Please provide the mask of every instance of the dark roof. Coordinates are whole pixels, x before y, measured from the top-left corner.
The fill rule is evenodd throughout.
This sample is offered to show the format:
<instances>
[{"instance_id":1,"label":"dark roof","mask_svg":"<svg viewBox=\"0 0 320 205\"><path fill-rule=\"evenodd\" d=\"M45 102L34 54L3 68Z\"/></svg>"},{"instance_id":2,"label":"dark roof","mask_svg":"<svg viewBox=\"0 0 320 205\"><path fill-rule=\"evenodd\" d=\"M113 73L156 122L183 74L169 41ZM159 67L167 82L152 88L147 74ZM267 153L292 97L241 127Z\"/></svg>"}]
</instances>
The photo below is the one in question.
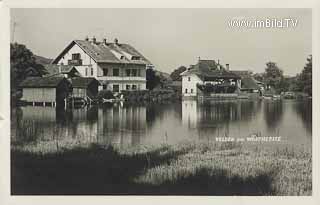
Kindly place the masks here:
<instances>
[{"instance_id":1,"label":"dark roof","mask_svg":"<svg viewBox=\"0 0 320 205\"><path fill-rule=\"evenodd\" d=\"M75 88L87 88L91 83L95 82L99 85L100 84L99 81L94 78L90 77L76 77L71 79L72 85Z\"/></svg>"},{"instance_id":2,"label":"dark roof","mask_svg":"<svg viewBox=\"0 0 320 205\"><path fill-rule=\"evenodd\" d=\"M54 88L58 86L62 81L67 81L65 78L61 77L29 77L19 84L19 87L26 88Z\"/></svg>"},{"instance_id":3,"label":"dark roof","mask_svg":"<svg viewBox=\"0 0 320 205\"><path fill-rule=\"evenodd\" d=\"M53 64L49 64L44 66L47 71L49 73L44 76L50 76L55 75L61 73L68 73L75 67L71 65L59 65ZM59 72L59 69L61 69L61 72Z\"/></svg>"},{"instance_id":4,"label":"dark roof","mask_svg":"<svg viewBox=\"0 0 320 205\"><path fill-rule=\"evenodd\" d=\"M257 84L253 78L249 76L250 77L243 77L241 80L241 89L260 89L259 85Z\"/></svg>"},{"instance_id":5,"label":"dark roof","mask_svg":"<svg viewBox=\"0 0 320 205\"><path fill-rule=\"evenodd\" d=\"M246 77L251 76L251 72L248 70L231 70L229 71L241 77Z\"/></svg>"},{"instance_id":6,"label":"dark roof","mask_svg":"<svg viewBox=\"0 0 320 205\"><path fill-rule=\"evenodd\" d=\"M94 43L90 41L84 40L74 40L62 51L58 57L53 60L53 64L57 63L62 57L71 48L76 44L95 61L99 63L121 63L144 64L152 64L145 57L129 44L109 43L98 42ZM138 58L136 60L129 58L133 56Z\"/></svg>"},{"instance_id":7,"label":"dark roof","mask_svg":"<svg viewBox=\"0 0 320 205\"><path fill-rule=\"evenodd\" d=\"M231 72L224 69L220 69L218 68L218 64L213 60L199 60L197 64L196 65L192 65L188 70L182 73L182 75L190 74L193 73L197 75L202 79L206 79L225 78L233 78L238 79L241 77L236 74Z\"/></svg>"}]
</instances>

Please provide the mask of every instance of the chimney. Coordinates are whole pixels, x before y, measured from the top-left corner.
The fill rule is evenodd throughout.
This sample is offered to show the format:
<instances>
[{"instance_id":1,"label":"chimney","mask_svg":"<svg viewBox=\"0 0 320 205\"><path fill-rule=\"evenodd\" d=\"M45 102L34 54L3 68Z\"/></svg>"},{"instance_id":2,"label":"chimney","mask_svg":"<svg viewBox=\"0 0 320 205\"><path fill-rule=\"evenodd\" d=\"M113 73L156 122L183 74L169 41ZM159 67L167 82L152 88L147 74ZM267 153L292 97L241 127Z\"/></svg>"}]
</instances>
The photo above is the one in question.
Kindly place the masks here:
<instances>
[{"instance_id":1,"label":"chimney","mask_svg":"<svg viewBox=\"0 0 320 205\"><path fill-rule=\"evenodd\" d=\"M229 64L226 64L226 70L229 71Z\"/></svg>"},{"instance_id":2,"label":"chimney","mask_svg":"<svg viewBox=\"0 0 320 205\"><path fill-rule=\"evenodd\" d=\"M87 35L85 38L86 41L89 41L89 37Z\"/></svg>"},{"instance_id":3,"label":"chimney","mask_svg":"<svg viewBox=\"0 0 320 205\"><path fill-rule=\"evenodd\" d=\"M58 73L60 74L62 71L62 67L61 69L62 65L62 62L58 67Z\"/></svg>"},{"instance_id":4,"label":"chimney","mask_svg":"<svg viewBox=\"0 0 320 205\"><path fill-rule=\"evenodd\" d=\"M105 38L103 38L103 42L106 46L107 44L107 39Z\"/></svg>"},{"instance_id":5,"label":"chimney","mask_svg":"<svg viewBox=\"0 0 320 205\"><path fill-rule=\"evenodd\" d=\"M217 69L220 70L221 66L220 68L220 63L218 58L217 63Z\"/></svg>"},{"instance_id":6,"label":"chimney","mask_svg":"<svg viewBox=\"0 0 320 205\"><path fill-rule=\"evenodd\" d=\"M93 36L92 41L95 45L96 43L96 38L94 37Z\"/></svg>"},{"instance_id":7,"label":"chimney","mask_svg":"<svg viewBox=\"0 0 320 205\"><path fill-rule=\"evenodd\" d=\"M115 37L114 42L117 46L118 44L118 39L116 38Z\"/></svg>"}]
</instances>

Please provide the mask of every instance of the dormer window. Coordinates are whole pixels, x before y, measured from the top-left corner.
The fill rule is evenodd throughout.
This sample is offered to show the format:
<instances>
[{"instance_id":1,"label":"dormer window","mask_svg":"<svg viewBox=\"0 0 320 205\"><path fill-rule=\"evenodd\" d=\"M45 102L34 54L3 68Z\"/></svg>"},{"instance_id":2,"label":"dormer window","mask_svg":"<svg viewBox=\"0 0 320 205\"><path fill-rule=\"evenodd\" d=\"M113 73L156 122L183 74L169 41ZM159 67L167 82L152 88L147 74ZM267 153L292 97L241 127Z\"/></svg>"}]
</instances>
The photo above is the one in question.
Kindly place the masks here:
<instances>
[{"instance_id":1,"label":"dormer window","mask_svg":"<svg viewBox=\"0 0 320 205\"><path fill-rule=\"evenodd\" d=\"M124 56L121 56L120 59L123 60L124 58Z\"/></svg>"},{"instance_id":2,"label":"dormer window","mask_svg":"<svg viewBox=\"0 0 320 205\"><path fill-rule=\"evenodd\" d=\"M131 60L140 60L140 56L132 56Z\"/></svg>"}]
</instances>

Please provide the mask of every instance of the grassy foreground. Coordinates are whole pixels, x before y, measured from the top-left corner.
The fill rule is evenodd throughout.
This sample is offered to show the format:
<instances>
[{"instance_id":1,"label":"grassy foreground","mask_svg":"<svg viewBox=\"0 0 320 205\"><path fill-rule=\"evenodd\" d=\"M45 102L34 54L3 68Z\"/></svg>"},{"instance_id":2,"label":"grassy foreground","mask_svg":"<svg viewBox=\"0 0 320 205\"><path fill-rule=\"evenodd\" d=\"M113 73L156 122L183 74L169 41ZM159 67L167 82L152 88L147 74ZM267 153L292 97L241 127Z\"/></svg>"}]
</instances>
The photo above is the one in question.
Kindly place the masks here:
<instances>
[{"instance_id":1,"label":"grassy foreground","mask_svg":"<svg viewBox=\"0 0 320 205\"><path fill-rule=\"evenodd\" d=\"M96 195L105 194L119 195L126 194L153 195L311 195L312 189L312 166L310 150L282 147L275 149L269 149L261 146L257 147L245 148L238 143L209 143L203 144L187 143L173 146L165 145L154 147L120 148L116 146L104 146L93 144L86 146L78 146L71 148L59 148L59 150L47 152L35 149L13 147L11 151L11 188L12 194L43 194L47 195L58 194L72 195L83 194L92 194Z\"/></svg>"}]
</instances>

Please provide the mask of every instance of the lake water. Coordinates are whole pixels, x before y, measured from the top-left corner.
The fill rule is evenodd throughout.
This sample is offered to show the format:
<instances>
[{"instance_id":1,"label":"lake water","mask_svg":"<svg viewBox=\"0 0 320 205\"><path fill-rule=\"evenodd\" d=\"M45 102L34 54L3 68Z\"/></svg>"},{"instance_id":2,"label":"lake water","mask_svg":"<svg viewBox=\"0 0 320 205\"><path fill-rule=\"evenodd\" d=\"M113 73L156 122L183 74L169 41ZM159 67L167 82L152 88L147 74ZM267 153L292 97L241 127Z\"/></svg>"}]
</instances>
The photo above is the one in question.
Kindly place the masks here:
<instances>
[{"instance_id":1,"label":"lake water","mask_svg":"<svg viewBox=\"0 0 320 205\"><path fill-rule=\"evenodd\" d=\"M12 110L12 142L22 144L30 144L42 141L74 141L105 144L111 143L125 146L148 145L158 145L162 143L174 144L186 141L216 141L218 137L245 138L252 135L263 136L281 136L281 142L264 142L264 144L270 143L303 144L311 146L312 138L312 100L280 100L276 101L266 100L250 101L246 100L230 101L216 101L200 102L188 100L180 102L157 104L144 104L138 105L120 104L97 106L66 111L50 107L22 107Z\"/></svg>"}]
</instances>

